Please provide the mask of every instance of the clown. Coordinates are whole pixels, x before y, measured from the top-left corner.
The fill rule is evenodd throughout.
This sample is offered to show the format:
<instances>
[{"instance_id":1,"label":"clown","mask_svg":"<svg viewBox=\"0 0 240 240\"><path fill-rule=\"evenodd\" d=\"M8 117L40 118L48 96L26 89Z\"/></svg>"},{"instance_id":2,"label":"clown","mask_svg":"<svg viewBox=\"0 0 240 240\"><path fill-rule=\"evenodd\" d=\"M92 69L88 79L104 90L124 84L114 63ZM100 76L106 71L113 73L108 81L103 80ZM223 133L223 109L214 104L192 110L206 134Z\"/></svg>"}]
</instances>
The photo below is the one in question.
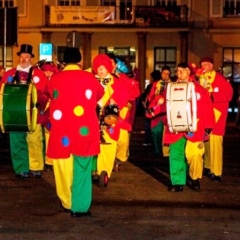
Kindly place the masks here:
<instances>
[{"instance_id":1,"label":"clown","mask_svg":"<svg viewBox=\"0 0 240 240\"><path fill-rule=\"evenodd\" d=\"M107 55L103 54L98 54L93 60L92 66L95 76L104 88L104 95L98 102L98 106L104 111L105 108L110 105L115 104L118 108L120 112L127 105L129 98L129 94L123 83L116 78L112 73L113 69L112 61ZM119 114L117 123L107 125L102 128L103 137L107 144L101 143L101 151L98 155L97 162L97 175L100 175L102 171L106 171L109 179L110 178L114 165L115 159L117 152L117 143L120 135L121 129L125 122L123 118Z\"/></svg>"},{"instance_id":2,"label":"clown","mask_svg":"<svg viewBox=\"0 0 240 240\"><path fill-rule=\"evenodd\" d=\"M187 132L171 133L167 126L164 136L164 143L169 144L170 150L169 160L170 164L170 176L171 184L169 187L169 191L176 192L183 191L183 188L186 183L187 169L186 158L189 167L188 174L189 174L188 185L194 190L200 190L200 184L199 179L203 178L202 177L203 161L204 148L202 143L206 135L209 134L209 129L213 128L214 122L214 118L212 106L210 98L206 90L197 83L192 80L191 76L191 72L188 63L179 63L176 69L177 82L193 82L195 88L197 103L197 127L195 132Z\"/></svg>"},{"instance_id":3,"label":"clown","mask_svg":"<svg viewBox=\"0 0 240 240\"><path fill-rule=\"evenodd\" d=\"M37 178L41 178L41 172L44 166L43 145L43 140L41 124L41 120L38 114L38 119L36 128L33 133L17 132L10 132L10 148L13 167L17 177L22 178L26 178L32 176ZM39 112L44 109L47 103L48 99L46 92L47 80L43 72L39 69L33 68L32 63L32 58L34 58L34 54L32 53L33 47L28 44L22 44L20 50L17 54L19 57L19 63L17 67L9 70L4 75L0 83L13 84L27 84L31 83L36 86L38 98L39 108L38 107Z\"/></svg>"},{"instance_id":4,"label":"clown","mask_svg":"<svg viewBox=\"0 0 240 240\"><path fill-rule=\"evenodd\" d=\"M93 160L100 151L100 140L98 119L96 113L96 108L97 102L103 95L104 89L95 78L93 74L82 70L80 66L81 54L77 48L67 48L64 54L64 62L67 64L63 71L53 77L49 83L49 91L51 99L50 106L50 118L51 126L47 152L47 156L53 159L53 167L57 194L61 202L61 205L65 212L70 212L72 217L78 217L85 216L90 214L89 210L92 200L92 180L91 175Z\"/></svg>"},{"instance_id":5,"label":"clown","mask_svg":"<svg viewBox=\"0 0 240 240\"><path fill-rule=\"evenodd\" d=\"M213 67L214 62L212 58L208 57L203 57L200 62L201 66L204 70L204 73L200 77L199 81L202 86L207 90L211 99L214 110L215 120L215 124L212 130L209 141L205 143L206 150L204 156L204 174L210 177L214 181L221 181L223 161L223 135L224 137L228 110L228 105L232 98L233 92L232 88L229 82L219 73L214 70Z\"/></svg>"}]
</instances>

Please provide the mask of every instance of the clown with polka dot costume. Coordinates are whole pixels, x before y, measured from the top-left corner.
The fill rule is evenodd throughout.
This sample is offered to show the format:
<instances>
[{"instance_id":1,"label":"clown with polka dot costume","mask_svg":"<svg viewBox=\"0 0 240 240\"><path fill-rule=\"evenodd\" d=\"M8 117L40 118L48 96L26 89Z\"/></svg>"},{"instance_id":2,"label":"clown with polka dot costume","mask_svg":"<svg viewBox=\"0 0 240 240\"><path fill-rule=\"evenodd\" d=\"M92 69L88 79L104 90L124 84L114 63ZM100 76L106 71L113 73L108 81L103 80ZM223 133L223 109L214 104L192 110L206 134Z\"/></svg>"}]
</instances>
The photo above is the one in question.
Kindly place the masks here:
<instances>
[{"instance_id":1,"label":"clown with polka dot costume","mask_svg":"<svg viewBox=\"0 0 240 240\"><path fill-rule=\"evenodd\" d=\"M44 167L43 142L42 129L40 119L38 114L37 125L33 133L17 132L9 132L10 142L10 149L13 166L15 172L17 177L24 178L31 176L38 178L41 178L41 172ZM34 84L37 90L38 112L45 108L48 98L46 90L47 84L47 79L43 72L39 69L34 68L31 63L34 54L32 53L33 47L28 44L22 44L20 50L17 54L19 57L19 65L15 68L11 69L5 73L0 83L13 84L27 84L31 83Z\"/></svg>"},{"instance_id":2,"label":"clown with polka dot costume","mask_svg":"<svg viewBox=\"0 0 240 240\"><path fill-rule=\"evenodd\" d=\"M67 48L64 54L64 62L67 64L61 72L52 77L48 84L51 101L50 104L50 121L51 125L47 151L47 156L53 159L53 168L55 179L57 194L61 202L61 206L65 212L70 212L71 217L78 217L85 216L90 214L89 210L92 200L92 169L93 161L100 152L100 140L99 121L96 112L97 103L102 97L104 93L104 89L96 79L92 73L82 70L79 64L81 60L81 55L78 48Z\"/></svg>"}]
</instances>

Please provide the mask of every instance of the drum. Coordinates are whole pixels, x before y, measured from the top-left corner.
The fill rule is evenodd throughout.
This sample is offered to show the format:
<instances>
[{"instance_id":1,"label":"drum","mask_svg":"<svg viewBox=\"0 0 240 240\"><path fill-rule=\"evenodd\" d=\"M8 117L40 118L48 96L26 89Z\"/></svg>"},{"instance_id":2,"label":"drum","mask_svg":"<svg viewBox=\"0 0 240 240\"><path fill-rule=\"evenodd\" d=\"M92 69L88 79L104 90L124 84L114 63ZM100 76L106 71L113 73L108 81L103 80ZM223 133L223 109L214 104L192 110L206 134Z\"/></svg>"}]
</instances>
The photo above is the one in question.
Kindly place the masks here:
<instances>
[{"instance_id":1,"label":"drum","mask_svg":"<svg viewBox=\"0 0 240 240\"><path fill-rule=\"evenodd\" d=\"M104 108L104 122L108 124L108 125L115 124L118 120L119 113L119 109L117 105L115 104L110 104Z\"/></svg>"},{"instance_id":2,"label":"drum","mask_svg":"<svg viewBox=\"0 0 240 240\"><path fill-rule=\"evenodd\" d=\"M194 85L192 82L186 83L178 83L174 82L168 84L167 89L166 103L167 105L167 121L170 132L174 133L179 132L195 132L197 127L197 109L196 94Z\"/></svg>"},{"instance_id":3,"label":"drum","mask_svg":"<svg viewBox=\"0 0 240 240\"><path fill-rule=\"evenodd\" d=\"M0 92L0 125L2 132L8 132L12 131L21 132L33 132L35 129L37 121L37 91L35 86L31 83L29 84L2 84Z\"/></svg>"}]
</instances>

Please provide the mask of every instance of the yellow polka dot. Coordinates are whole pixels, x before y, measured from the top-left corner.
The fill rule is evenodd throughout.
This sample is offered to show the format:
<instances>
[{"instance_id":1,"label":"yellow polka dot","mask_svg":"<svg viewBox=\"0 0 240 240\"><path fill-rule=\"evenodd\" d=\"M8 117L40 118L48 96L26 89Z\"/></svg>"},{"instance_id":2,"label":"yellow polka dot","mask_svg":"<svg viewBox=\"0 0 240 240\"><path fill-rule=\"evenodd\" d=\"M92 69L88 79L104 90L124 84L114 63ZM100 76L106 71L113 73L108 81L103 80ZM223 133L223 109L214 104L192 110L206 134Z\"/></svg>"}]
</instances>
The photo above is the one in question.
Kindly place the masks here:
<instances>
[{"instance_id":1,"label":"yellow polka dot","mask_svg":"<svg viewBox=\"0 0 240 240\"><path fill-rule=\"evenodd\" d=\"M84 114L84 110L82 106L76 106L74 109L74 114L77 116L82 116Z\"/></svg>"}]
</instances>

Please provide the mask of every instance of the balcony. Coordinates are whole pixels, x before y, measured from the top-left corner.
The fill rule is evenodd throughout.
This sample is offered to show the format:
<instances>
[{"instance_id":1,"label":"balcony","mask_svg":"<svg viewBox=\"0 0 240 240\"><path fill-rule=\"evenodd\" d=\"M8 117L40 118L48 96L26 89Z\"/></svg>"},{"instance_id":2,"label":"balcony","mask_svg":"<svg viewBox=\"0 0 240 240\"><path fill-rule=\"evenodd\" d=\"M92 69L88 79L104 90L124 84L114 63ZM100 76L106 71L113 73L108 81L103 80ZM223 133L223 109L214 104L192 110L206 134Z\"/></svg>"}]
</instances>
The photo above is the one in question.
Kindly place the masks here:
<instances>
[{"instance_id":1,"label":"balcony","mask_svg":"<svg viewBox=\"0 0 240 240\"><path fill-rule=\"evenodd\" d=\"M45 24L46 27L74 27L89 28L94 27L94 28L111 26L113 28L171 28L188 27L188 8L184 5L182 6L169 7L147 6L138 6L122 8L123 7L103 6L79 6L81 7L73 6L45 6L45 17L46 15Z\"/></svg>"}]
</instances>

